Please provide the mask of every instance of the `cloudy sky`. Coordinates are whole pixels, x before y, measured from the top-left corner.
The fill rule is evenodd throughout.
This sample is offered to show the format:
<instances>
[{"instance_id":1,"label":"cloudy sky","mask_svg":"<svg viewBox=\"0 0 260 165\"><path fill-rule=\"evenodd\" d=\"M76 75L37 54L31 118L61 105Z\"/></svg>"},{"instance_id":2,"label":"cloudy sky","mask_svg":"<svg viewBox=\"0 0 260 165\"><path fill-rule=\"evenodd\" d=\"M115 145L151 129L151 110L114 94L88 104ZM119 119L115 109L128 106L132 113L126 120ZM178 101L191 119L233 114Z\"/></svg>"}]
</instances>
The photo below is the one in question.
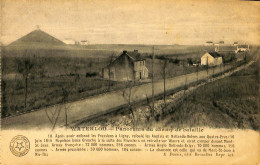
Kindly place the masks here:
<instances>
[{"instance_id":1,"label":"cloudy sky","mask_svg":"<svg viewBox=\"0 0 260 165\"><path fill-rule=\"evenodd\" d=\"M149 0L126 0L122 1L116 0L100 0L98 1L90 0L1 0L2 12L1 40L5 45L17 39L36 29L36 25L40 25L40 29L62 40L69 38L76 40L88 40L94 44L186 44L203 44L206 40L217 42L222 39L227 43L232 43L235 41L246 42L252 44L260 44L260 2L237 1L231 0L226 1L200 0L183 0L179 1L175 0L163 0L157 1Z\"/></svg>"}]
</instances>

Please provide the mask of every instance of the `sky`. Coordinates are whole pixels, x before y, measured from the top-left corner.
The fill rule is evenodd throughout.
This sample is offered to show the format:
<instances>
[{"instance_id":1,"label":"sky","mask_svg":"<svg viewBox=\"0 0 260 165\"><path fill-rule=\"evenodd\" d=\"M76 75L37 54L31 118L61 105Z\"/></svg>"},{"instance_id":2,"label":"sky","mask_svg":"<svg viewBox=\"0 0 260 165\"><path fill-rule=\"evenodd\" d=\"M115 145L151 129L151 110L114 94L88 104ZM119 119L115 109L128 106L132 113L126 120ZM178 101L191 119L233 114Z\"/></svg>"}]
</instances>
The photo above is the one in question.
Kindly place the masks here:
<instances>
[{"instance_id":1,"label":"sky","mask_svg":"<svg viewBox=\"0 0 260 165\"><path fill-rule=\"evenodd\" d=\"M227 43L233 43L235 40L241 43L260 44L260 2L252 1L244 1L230 0L226 1L216 0L147 0L99 0L97 1L91 0L1 0L1 40L4 45L8 44L36 29L38 24L40 29L61 40L68 39L72 39L78 41L83 40L87 40L92 44L164 44L168 45L175 44L195 45L202 44L208 41L218 42L223 39Z\"/></svg>"}]
</instances>

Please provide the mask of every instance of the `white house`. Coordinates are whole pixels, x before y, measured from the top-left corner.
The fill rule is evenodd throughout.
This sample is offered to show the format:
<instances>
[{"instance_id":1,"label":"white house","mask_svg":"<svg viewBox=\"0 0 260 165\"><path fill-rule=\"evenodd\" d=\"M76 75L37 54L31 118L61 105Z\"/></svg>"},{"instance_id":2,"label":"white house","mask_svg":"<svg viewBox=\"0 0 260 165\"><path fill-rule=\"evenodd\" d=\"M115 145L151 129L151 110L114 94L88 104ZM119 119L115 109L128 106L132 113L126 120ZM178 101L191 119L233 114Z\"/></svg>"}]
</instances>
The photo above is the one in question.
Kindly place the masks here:
<instances>
[{"instance_id":1,"label":"white house","mask_svg":"<svg viewBox=\"0 0 260 165\"><path fill-rule=\"evenodd\" d=\"M214 43L211 41L207 41L205 44L205 46L214 46Z\"/></svg>"},{"instance_id":2,"label":"white house","mask_svg":"<svg viewBox=\"0 0 260 165\"><path fill-rule=\"evenodd\" d=\"M90 42L86 40L82 40L78 43L81 45L88 45L89 43Z\"/></svg>"},{"instance_id":3,"label":"white house","mask_svg":"<svg viewBox=\"0 0 260 165\"><path fill-rule=\"evenodd\" d=\"M73 45L76 44L76 41L75 41L71 39L66 39L62 41L64 42L64 43L69 45Z\"/></svg>"},{"instance_id":4,"label":"white house","mask_svg":"<svg viewBox=\"0 0 260 165\"><path fill-rule=\"evenodd\" d=\"M220 45L215 47L215 52L224 53L237 53L238 51L237 46L229 45Z\"/></svg>"},{"instance_id":5,"label":"white house","mask_svg":"<svg viewBox=\"0 0 260 165\"><path fill-rule=\"evenodd\" d=\"M219 45L224 45L224 41L219 41Z\"/></svg>"},{"instance_id":6,"label":"white house","mask_svg":"<svg viewBox=\"0 0 260 165\"><path fill-rule=\"evenodd\" d=\"M208 52L204 54L201 58L201 65L207 65L212 66L219 65L223 63L222 56L216 52Z\"/></svg>"},{"instance_id":7,"label":"white house","mask_svg":"<svg viewBox=\"0 0 260 165\"><path fill-rule=\"evenodd\" d=\"M249 51L249 45L238 45L237 49L239 52L248 51Z\"/></svg>"}]
</instances>

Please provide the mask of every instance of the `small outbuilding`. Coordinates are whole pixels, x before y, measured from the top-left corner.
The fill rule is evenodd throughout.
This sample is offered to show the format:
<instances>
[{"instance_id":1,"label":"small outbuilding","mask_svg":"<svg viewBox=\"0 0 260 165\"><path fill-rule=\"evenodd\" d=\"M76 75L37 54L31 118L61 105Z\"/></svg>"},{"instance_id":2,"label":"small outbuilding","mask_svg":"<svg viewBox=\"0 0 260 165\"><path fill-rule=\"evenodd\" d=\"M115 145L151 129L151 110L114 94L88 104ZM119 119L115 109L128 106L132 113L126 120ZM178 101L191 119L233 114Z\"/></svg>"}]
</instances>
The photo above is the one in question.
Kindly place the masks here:
<instances>
[{"instance_id":1,"label":"small outbuilding","mask_svg":"<svg viewBox=\"0 0 260 165\"><path fill-rule=\"evenodd\" d=\"M205 46L214 46L214 43L211 41L207 41L205 44Z\"/></svg>"},{"instance_id":2,"label":"small outbuilding","mask_svg":"<svg viewBox=\"0 0 260 165\"><path fill-rule=\"evenodd\" d=\"M222 53L237 53L238 52L237 47L238 46L228 45L220 45L215 48L215 52Z\"/></svg>"},{"instance_id":3,"label":"small outbuilding","mask_svg":"<svg viewBox=\"0 0 260 165\"><path fill-rule=\"evenodd\" d=\"M201 58L201 65L207 65L212 66L219 65L223 63L222 57L219 53L215 52L208 52L204 54Z\"/></svg>"},{"instance_id":4,"label":"small outbuilding","mask_svg":"<svg viewBox=\"0 0 260 165\"><path fill-rule=\"evenodd\" d=\"M240 53L241 52L249 51L249 45L238 45L237 49Z\"/></svg>"}]
</instances>

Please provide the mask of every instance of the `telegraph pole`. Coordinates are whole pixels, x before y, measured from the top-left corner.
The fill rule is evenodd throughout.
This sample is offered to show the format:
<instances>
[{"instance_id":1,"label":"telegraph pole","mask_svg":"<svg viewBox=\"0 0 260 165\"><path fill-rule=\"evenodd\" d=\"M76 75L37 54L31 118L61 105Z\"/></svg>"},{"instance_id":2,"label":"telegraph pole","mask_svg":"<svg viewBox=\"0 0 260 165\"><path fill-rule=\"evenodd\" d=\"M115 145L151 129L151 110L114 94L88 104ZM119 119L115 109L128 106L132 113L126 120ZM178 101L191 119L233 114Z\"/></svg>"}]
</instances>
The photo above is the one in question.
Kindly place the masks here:
<instances>
[{"instance_id":1,"label":"telegraph pole","mask_svg":"<svg viewBox=\"0 0 260 165\"><path fill-rule=\"evenodd\" d=\"M199 68L198 64L199 66L198 61L198 55L197 53L196 66L197 78L197 84L198 82L198 66Z\"/></svg>"},{"instance_id":2,"label":"telegraph pole","mask_svg":"<svg viewBox=\"0 0 260 165\"><path fill-rule=\"evenodd\" d=\"M151 115L153 118L154 114L154 60L155 52L155 48L153 45L153 49L152 64L152 111Z\"/></svg>"}]
</instances>

